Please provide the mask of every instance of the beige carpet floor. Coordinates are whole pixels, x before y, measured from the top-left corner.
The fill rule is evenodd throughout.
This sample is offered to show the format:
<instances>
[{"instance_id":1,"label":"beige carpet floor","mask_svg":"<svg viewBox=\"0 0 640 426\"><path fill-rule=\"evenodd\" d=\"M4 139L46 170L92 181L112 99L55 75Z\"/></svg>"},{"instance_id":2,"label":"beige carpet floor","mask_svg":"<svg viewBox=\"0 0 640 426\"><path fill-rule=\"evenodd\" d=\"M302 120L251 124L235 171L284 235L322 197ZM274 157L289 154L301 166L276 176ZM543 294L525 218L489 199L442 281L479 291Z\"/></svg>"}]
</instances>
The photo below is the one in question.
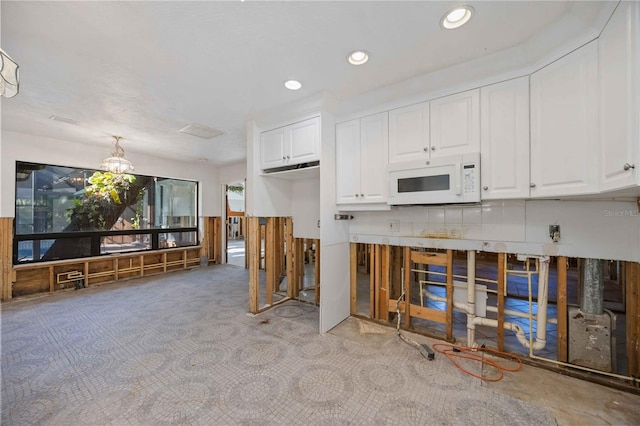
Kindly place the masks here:
<instances>
[{"instance_id":1,"label":"beige carpet floor","mask_svg":"<svg viewBox=\"0 0 640 426\"><path fill-rule=\"evenodd\" d=\"M252 424L268 425L377 424L535 425L556 424L549 411L482 386L481 381L462 373L443 356L429 362L391 332L364 325L353 333L353 318L326 335L318 335L318 308L292 301L256 316L248 315L248 272L232 266L211 266L205 268L3 303L1 317L2 425L219 425Z\"/></svg>"}]
</instances>

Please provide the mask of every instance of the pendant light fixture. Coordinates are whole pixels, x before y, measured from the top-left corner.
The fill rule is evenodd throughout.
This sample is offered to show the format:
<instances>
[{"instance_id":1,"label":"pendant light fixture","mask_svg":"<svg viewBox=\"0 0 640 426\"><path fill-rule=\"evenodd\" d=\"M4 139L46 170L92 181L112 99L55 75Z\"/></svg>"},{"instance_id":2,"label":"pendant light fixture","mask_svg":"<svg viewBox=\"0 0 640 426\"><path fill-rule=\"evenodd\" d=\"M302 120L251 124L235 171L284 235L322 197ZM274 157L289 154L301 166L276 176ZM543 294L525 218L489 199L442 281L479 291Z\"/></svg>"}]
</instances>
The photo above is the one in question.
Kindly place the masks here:
<instances>
[{"instance_id":1,"label":"pendant light fixture","mask_svg":"<svg viewBox=\"0 0 640 426\"><path fill-rule=\"evenodd\" d=\"M114 152L112 152L112 156L107 158L102 161L101 165L101 169L110 172L118 174L131 173L134 169L134 167L130 161L125 158L124 150L119 143L121 136L113 136L115 140L114 144L115 148Z\"/></svg>"},{"instance_id":2,"label":"pendant light fixture","mask_svg":"<svg viewBox=\"0 0 640 426\"><path fill-rule=\"evenodd\" d=\"M0 50L0 95L9 98L13 97L19 92L19 66L14 60L1 49Z\"/></svg>"}]
</instances>

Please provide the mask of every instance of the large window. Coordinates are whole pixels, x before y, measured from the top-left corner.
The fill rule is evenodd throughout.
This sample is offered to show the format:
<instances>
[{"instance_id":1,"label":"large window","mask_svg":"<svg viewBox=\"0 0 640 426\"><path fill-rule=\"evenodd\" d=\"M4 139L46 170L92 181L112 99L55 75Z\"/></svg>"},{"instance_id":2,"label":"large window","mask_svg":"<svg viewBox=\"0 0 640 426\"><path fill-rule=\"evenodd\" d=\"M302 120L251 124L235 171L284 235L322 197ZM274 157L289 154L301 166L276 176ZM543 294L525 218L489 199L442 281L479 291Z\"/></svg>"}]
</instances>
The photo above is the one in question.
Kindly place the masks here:
<instances>
[{"instance_id":1,"label":"large window","mask_svg":"<svg viewBox=\"0 0 640 426\"><path fill-rule=\"evenodd\" d=\"M16 198L14 263L32 262L94 256L103 254L198 245L197 216L197 182L140 175L115 174L93 170L23 162L16 162Z\"/></svg>"}]
</instances>

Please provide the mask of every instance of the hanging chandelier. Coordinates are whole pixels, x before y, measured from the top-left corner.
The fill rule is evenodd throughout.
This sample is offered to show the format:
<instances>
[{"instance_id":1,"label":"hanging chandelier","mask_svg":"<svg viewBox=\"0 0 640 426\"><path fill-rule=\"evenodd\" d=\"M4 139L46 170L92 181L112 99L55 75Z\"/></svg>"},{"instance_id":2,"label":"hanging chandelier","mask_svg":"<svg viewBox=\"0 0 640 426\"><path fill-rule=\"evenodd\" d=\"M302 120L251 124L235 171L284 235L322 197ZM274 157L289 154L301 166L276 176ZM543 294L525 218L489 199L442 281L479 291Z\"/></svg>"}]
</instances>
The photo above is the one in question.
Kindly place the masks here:
<instances>
[{"instance_id":1,"label":"hanging chandelier","mask_svg":"<svg viewBox=\"0 0 640 426\"><path fill-rule=\"evenodd\" d=\"M113 136L115 140L114 144L115 148L113 153L112 151L112 156L107 158L102 161L101 165L101 169L107 171L118 174L131 173L134 169L134 167L130 161L125 158L124 150L119 143L121 136Z\"/></svg>"},{"instance_id":2,"label":"hanging chandelier","mask_svg":"<svg viewBox=\"0 0 640 426\"><path fill-rule=\"evenodd\" d=\"M1 49L0 50L0 95L9 98L14 97L19 92L19 66L14 60Z\"/></svg>"}]
</instances>

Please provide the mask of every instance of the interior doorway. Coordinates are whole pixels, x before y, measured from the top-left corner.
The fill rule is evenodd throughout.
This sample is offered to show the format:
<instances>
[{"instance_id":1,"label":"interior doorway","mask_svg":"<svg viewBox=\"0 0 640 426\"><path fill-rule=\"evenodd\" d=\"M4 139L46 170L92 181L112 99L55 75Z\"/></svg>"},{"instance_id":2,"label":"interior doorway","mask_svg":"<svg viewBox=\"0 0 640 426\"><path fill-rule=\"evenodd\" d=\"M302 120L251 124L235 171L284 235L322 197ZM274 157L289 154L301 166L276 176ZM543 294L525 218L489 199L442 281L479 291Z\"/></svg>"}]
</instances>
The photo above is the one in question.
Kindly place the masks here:
<instances>
[{"instance_id":1,"label":"interior doorway","mask_svg":"<svg viewBox=\"0 0 640 426\"><path fill-rule=\"evenodd\" d=\"M244 217L245 207L245 181L228 184L225 188L226 200L226 255L227 263L233 265L245 268L247 267L245 252L245 238L246 230Z\"/></svg>"}]
</instances>

